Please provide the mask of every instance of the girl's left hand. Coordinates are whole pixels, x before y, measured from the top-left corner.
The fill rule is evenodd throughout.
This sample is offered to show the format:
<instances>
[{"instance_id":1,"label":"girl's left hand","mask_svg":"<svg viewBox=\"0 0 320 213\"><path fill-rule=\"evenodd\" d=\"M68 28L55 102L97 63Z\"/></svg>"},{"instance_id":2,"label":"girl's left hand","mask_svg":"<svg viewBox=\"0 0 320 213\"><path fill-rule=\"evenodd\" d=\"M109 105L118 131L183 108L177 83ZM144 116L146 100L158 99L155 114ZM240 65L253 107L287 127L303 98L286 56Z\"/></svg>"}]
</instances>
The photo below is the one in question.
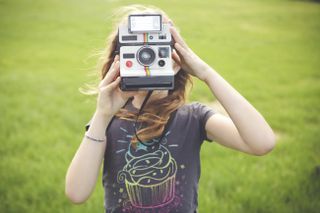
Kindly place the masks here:
<instances>
[{"instance_id":1,"label":"girl's left hand","mask_svg":"<svg viewBox=\"0 0 320 213\"><path fill-rule=\"evenodd\" d=\"M173 50L172 56L176 63L184 70L190 74L198 78L203 81L205 80L206 76L206 74L210 68L208 64L207 64L190 49L177 30L172 26L171 25L170 30L174 40L174 46L177 51Z\"/></svg>"}]
</instances>

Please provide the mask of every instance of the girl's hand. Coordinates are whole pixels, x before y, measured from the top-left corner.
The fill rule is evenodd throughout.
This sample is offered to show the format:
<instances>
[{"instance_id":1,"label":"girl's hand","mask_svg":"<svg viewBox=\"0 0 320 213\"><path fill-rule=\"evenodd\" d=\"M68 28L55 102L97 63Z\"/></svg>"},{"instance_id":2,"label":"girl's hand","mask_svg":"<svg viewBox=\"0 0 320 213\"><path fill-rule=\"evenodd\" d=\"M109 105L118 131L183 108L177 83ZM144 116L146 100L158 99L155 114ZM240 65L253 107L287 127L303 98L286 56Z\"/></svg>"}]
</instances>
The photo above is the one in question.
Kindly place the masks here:
<instances>
[{"instance_id":1,"label":"girl's hand","mask_svg":"<svg viewBox=\"0 0 320 213\"><path fill-rule=\"evenodd\" d=\"M120 79L120 73L119 56L117 55L114 59L114 61L110 67L110 68L105 76L101 81L98 87L99 87L99 92L97 102L97 106L96 111L103 114L104 115L108 116L112 116L117 113L120 109L126 102L126 101L136 93L135 91L126 92L122 91L119 87Z\"/></svg>"},{"instance_id":2,"label":"girl's hand","mask_svg":"<svg viewBox=\"0 0 320 213\"><path fill-rule=\"evenodd\" d=\"M207 64L194 53L188 46L179 33L176 29L175 27L171 26L170 31L173 37L174 41L174 46L177 51L174 50L172 56L176 63L184 70L190 74L204 81L206 76L206 74L208 71L209 65ZM171 21L171 25L173 25Z\"/></svg>"}]
</instances>

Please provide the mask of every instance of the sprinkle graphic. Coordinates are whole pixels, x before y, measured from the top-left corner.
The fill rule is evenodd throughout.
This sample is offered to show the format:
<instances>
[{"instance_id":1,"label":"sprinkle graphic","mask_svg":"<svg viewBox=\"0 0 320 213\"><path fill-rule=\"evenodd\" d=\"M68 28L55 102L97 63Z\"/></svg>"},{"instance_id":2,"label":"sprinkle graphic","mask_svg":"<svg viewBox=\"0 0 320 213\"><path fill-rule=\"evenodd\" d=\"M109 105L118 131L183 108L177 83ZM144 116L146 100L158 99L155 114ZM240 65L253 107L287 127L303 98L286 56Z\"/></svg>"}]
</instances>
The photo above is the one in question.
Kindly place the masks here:
<instances>
[{"instance_id":1,"label":"sprinkle graphic","mask_svg":"<svg viewBox=\"0 0 320 213\"><path fill-rule=\"evenodd\" d=\"M126 151L125 149L121 149L121 150L116 151L116 153L120 153Z\"/></svg>"},{"instance_id":2,"label":"sprinkle graphic","mask_svg":"<svg viewBox=\"0 0 320 213\"><path fill-rule=\"evenodd\" d=\"M127 133L128 133L128 131L122 127L120 127L121 130Z\"/></svg>"},{"instance_id":3,"label":"sprinkle graphic","mask_svg":"<svg viewBox=\"0 0 320 213\"><path fill-rule=\"evenodd\" d=\"M122 143L129 143L129 141L121 140L117 140L117 142Z\"/></svg>"}]
</instances>

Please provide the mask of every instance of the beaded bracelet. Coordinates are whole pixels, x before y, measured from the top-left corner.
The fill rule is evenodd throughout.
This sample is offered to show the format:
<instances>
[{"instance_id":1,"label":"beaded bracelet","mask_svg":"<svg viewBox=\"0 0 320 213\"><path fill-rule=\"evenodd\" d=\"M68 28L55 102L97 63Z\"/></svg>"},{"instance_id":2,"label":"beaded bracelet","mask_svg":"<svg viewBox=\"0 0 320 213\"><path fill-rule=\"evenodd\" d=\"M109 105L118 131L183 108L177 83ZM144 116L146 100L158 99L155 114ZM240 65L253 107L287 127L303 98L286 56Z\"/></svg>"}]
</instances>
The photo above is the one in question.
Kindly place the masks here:
<instances>
[{"instance_id":1,"label":"beaded bracelet","mask_svg":"<svg viewBox=\"0 0 320 213\"><path fill-rule=\"evenodd\" d=\"M105 139L96 139L91 137L86 134L85 133L85 137L93 141L98 142L103 142L107 140Z\"/></svg>"}]
</instances>

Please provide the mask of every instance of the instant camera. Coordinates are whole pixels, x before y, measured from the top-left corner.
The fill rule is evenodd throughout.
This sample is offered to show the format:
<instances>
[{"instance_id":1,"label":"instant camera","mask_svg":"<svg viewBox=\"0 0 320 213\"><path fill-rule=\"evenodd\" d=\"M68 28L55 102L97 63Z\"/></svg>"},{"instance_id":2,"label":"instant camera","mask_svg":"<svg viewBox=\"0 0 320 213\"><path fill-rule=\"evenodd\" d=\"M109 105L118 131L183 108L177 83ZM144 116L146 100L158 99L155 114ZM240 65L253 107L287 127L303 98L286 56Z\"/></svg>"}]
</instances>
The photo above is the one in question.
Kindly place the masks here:
<instances>
[{"instance_id":1,"label":"instant camera","mask_svg":"<svg viewBox=\"0 0 320 213\"><path fill-rule=\"evenodd\" d=\"M120 57L120 75L121 79L120 86L121 90L125 91L140 90L169 90L174 88L174 72L172 66L172 60L171 56L172 52L173 39L169 30L169 24L162 22L162 14L133 14L128 16L128 23L119 26L118 37L118 45L117 50Z\"/></svg>"}]
</instances>

